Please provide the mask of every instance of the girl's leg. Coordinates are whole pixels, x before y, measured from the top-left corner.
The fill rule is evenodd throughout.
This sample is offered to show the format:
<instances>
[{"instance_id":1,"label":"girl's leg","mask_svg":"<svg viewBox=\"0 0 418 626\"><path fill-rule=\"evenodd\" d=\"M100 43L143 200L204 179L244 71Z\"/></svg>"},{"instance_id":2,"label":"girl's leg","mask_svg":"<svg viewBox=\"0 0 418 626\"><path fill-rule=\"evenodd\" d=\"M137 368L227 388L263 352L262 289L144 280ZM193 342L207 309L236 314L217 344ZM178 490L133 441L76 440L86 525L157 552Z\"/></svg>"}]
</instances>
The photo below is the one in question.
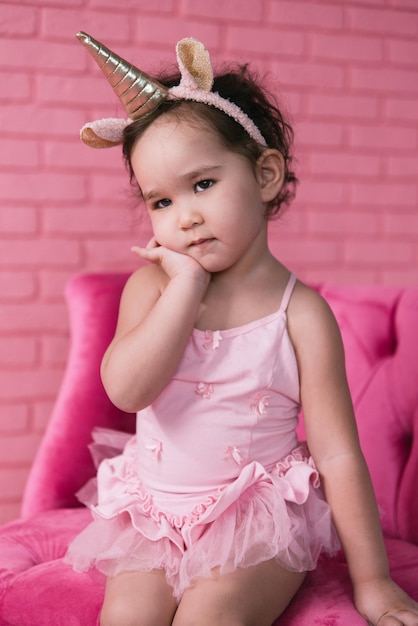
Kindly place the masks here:
<instances>
[{"instance_id":1,"label":"girl's leg","mask_svg":"<svg viewBox=\"0 0 418 626\"><path fill-rule=\"evenodd\" d=\"M303 582L305 573L291 572L282 568L274 561L269 561L256 566L239 569L231 573L219 576L215 571L212 579L199 579L194 585L185 592L173 621L173 626L225 626L270 626L274 621L285 609Z\"/></svg>"},{"instance_id":2,"label":"girl's leg","mask_svg":"<svg viewBox=\"0 0 418 626\"><path fill-rule=\"evenodd\" d=\"M177 607L177 604L173 596L171 587L167 584L163 570L155 570L148 573L134 572L123 572L112 578L107 578L105 597L100 619L100 626L170 626Z\"/></svg>"}]
</instances>

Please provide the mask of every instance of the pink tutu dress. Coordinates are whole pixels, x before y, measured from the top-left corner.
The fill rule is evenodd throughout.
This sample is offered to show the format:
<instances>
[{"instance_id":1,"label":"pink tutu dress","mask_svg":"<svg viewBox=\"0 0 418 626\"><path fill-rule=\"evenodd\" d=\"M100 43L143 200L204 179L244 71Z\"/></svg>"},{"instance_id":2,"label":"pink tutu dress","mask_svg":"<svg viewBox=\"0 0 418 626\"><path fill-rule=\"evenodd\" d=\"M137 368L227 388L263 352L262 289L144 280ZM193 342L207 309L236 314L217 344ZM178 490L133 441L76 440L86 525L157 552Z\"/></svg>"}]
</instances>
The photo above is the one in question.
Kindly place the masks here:
<instances>
[{"instance_id":1,"label":"pink tutu dress","mask_svg":"<svg viewBox=\"0 0 418 626\"><path fill-rule=\"evenodd\" d=\"M66 559L78 572L94 567L111 577L123 571L147 571L162 567L178 601L197 577L209 577L214 567L222 573L257 564L273 558L290 571L304 571L314 569L321 552L334 553L339 546L330 511L321 491L318 472L305 446L299 443L295 432L300 408L298 370L294 351L287 330L286 311L296 280L292 273L278 311L241 327L218 331L193 330L181 362L173 379L153 404L138 413L136 436L129 436L120 454L103 460L98 467L96 497L87 496L94 520L69 546Z\"/></svg>"}]
</instances>

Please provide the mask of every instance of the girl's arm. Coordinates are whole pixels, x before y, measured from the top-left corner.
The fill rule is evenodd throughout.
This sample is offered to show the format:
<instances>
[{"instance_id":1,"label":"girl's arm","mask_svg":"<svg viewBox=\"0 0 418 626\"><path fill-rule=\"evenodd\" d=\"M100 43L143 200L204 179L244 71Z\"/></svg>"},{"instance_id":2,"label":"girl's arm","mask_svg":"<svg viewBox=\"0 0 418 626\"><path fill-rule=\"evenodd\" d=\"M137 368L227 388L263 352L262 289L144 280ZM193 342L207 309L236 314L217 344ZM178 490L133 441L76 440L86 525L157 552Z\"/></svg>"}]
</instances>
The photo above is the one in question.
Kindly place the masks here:
<instances>
[{"instance_id":1,"label":"girl's arm","mask_svg":"<svg viewBox=\"0 0 418 626\"><path fill-rule=\"evenodd\" d=\"M197 263L188 257L151 244L150 249L134 249L139 255L155 263L138 270L129 278L122 294L116 333L103 358L101 369L102 382L111 401L121 409L130 412L135 412L150 404L166 386L174 374L196 321L200 306L210 280L210 275Z\"/></svg>"},{"instance_id":2,"label":"girl's arm","mask_svg":"<svg viewBox=\"0 0 418 626\"><path fill-rule=\"evenodd\" d=\"M325 301L317 294L300 284L289 305L289 330L294 344L300 372L301 396L308 444L320 474L326 498L331 508L335 525L345 553L353 585L356 607L371 624L382 626L394 624L391 616L397 616L401 623L413 626L418 625L418 604L411 599L391 580L378 511L370 477L360 446L345 372L344 353L339 329L333 315Z\"/></svg>"}]
</instances>

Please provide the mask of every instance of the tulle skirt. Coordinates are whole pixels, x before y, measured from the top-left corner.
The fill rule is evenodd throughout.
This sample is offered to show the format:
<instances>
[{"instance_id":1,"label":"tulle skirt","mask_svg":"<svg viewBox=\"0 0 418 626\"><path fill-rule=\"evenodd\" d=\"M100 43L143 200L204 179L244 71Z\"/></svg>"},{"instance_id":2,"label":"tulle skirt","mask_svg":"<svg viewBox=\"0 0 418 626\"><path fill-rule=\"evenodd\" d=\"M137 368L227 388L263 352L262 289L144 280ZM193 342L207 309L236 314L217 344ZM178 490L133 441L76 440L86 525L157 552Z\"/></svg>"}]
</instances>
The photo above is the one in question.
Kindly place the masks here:
<instances>
[{"instance_id":1,"label":"tulle skirt","mask_svg":"<svg viewBox=\"0 0 418 626\"><path fill-rule=\"evenodd\" d=\"M304 444L298 447L268 470L255 461L245 465L233 481L206 495L191 498L189 511L163 510L155 504L154 494L143 485L135 471L135 438L129 440L123 453L110 460L103 460L99 469L99 502L94 483L89 483L80 496L91 509L93 520L70 545L65 559L77 571L85 571L93 567L111 577L126 571L146 572L162 568L178 602L184 592L198 577L209 577L215 568L222 574L273 559L288 570L301 572L315 569L320 553L334 554L339 548L339 542L332 523L330 509L323 497L317 470ZM119 436L119 443L107 432L95 435L105 456L116 452L126 436ZM106 464L111 462L113 471L107 472ZM107 497L100 497L100 492L105 493Z\"/></svg>"}]
</instances>

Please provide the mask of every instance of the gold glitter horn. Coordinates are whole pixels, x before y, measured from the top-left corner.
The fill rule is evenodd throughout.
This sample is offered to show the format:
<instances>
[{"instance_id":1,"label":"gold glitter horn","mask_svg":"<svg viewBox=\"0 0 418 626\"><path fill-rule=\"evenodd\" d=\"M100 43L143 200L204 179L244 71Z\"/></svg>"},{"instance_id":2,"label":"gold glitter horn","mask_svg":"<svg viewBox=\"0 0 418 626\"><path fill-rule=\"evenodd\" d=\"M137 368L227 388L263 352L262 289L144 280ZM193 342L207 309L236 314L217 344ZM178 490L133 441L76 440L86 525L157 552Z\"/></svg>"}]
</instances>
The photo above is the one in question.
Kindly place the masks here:
<instances>
[{"instance_id":1,"label":"gold glitter horn","mask_svg":"<svg viewBox=\"0 0 418 626\"><path fill-rule=\"evenodd\" d=\"M91 147L104 148L120 143L120 127L145 115L159 106L168 97L168 89L163 85L116 54L85 32L79 32L76 36L87 49L100 68L122 104L128 116L129 120L101 120L86 125L81 132L81 137L84 142Z\"/></svg>"}]
</instances>

